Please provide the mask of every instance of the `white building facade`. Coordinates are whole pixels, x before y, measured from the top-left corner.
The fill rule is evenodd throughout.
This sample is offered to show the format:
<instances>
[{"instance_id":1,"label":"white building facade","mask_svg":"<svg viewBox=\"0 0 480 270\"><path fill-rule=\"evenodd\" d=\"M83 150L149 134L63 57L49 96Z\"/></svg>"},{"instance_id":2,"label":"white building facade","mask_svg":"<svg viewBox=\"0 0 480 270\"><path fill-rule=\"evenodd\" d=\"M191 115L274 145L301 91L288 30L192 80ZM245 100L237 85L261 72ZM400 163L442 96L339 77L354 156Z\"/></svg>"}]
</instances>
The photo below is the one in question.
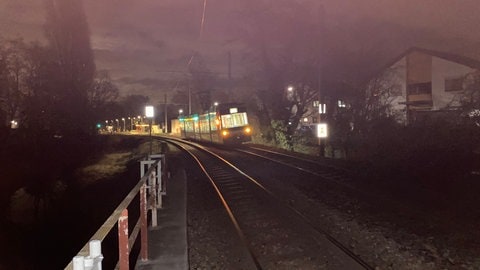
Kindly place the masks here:
<instances>
[{"instance_id":1,"label":"white building facade","mask_svg":"<svg viewBox=\"0 0 480 270\"><path fill-rule=\"evenodd\" d=\"M395 85L400 91L391 99L391 103L393 111L400 115L399 119L408 123L416 120L420 113L442 111L454 108L460 105L458 101L464 89L464 80L467 75L480 70L480 62L467 58L451 54L416 48L411 48L395 60L392 65L388 66L388 70L394 74L387 77L391 85Z\"/></svg>"}]
</instances>

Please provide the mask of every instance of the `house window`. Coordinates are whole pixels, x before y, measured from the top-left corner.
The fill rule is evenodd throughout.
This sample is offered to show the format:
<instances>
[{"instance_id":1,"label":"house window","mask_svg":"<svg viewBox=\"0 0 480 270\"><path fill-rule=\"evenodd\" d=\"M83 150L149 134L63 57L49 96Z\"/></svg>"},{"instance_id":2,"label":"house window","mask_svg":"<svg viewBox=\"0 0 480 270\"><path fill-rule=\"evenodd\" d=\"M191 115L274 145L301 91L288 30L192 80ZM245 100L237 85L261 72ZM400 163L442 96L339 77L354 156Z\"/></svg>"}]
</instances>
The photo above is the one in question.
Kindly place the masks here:
<instances>
[{"instance_id":1,"label":"house window","mask_svg":"<svg viewBox=\"0 0 480 270\"><path fill-rule=\"evenodd\" d=\"M431 94L432 86L431 82L427 82L425 83L421 83L409 84L407 88L407 91L409 95L427 94Z\"/></svg>"},{"instance_id":2,"label":"house window","mask_svg":"<svg viewBox=\"0 0 480 270\"><path fill-rule=\"evenodd\" d=\"M346 105L345 101L341 100L338 100L337 103L339 108L345 108L346 106Z\"/></svg>"},{"instance_id":3,"label":"house window","mask_svg":"<svg viewBox=\"0 0 480 270\"><path fill-rule=\"evenodd\" d=\"M317 117L312 117L312 123L317 123L318 120Z\"/></svg>"},{"instance_id":4,"label":"house window","mask_svg":"<svg viewBox=\"0 0 480 270\"><path fill-rule=\"evenodd\" d=\"M319 102L319 100L315 100L314 102L313 100L313 106L314 108L319 107L320 100Z\"/></svg>"},{"instance_id":5,"label":"house window","mask_svg":"<svg viewBox=\"0 0 480 270\"><path fill-rule=\"evenodd\" d=\"M463 89L463 77L456 77L454 78L446 78L445 81L445 90L446 92L453 91L462 91Z\"/></svg>"},{"instance_id":6,"label":"house window","mask_svg":"<svg viewBox=\"0 0 480 270\"><path fill-rule=\"evenodd\" d=\"M319 104L318 109L319 107L319 114L326 114L326 104L322 103L323 104Z\"/></svg>"}]
</instances>

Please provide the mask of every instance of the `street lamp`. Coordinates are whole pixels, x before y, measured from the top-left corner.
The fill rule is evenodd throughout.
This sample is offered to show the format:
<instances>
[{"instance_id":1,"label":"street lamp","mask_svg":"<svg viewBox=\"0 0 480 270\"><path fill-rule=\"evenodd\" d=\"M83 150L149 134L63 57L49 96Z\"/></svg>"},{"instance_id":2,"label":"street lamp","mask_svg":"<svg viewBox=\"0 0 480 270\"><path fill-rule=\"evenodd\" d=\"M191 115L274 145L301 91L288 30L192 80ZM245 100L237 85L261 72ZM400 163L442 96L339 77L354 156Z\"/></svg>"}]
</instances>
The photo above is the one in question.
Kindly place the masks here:
<instances>
[{"instance_id":1,"label":"street lamp","mask_svg":"<svg viewBox=\"0 0 480 270\"><path fill-rule=\"evenodd\" d=\"M150 146L150 156L152 153L152 135L151 137L152 131L152 120L154 116L154 107L152 106L146 106L145 109L145 115L148 119L149 117L149 128Z\"/></svg>"},{"instance_id":2,"label":"street lamp","mask_svg":"<svg viewBox=\"0 0 480 270\"><path fill-rule=\"evenodd\" d=\"M126 130L125 125L125 118L122 118L123 124L123 132L127 131Z\"/></svg>"},{"instance_id":3,"label":"street lamp","mask_svg":"<svg viewBox=\"0 0 480 270\"><path fill-rule=\"evenodd\" d=\"M115 131L117 131L118 133L119 127L119 120L117 119L115 119L116 123L116 126Z\"/></svg>"},{"instance_id":4,"label":"street lamp","mask_svg":"<svg viewBox=\"0 0 480 270\"><path fill-rule=\"evenodd\" d=\"M211 107L210 105L208 112L208 119L209 129L210 139L212 143L213 141L212 133L211 122ZM218 102L214 102L213 105L215 109L214 110L216 113L216 106L218 106Z\"/></svg>"}]
</instances>

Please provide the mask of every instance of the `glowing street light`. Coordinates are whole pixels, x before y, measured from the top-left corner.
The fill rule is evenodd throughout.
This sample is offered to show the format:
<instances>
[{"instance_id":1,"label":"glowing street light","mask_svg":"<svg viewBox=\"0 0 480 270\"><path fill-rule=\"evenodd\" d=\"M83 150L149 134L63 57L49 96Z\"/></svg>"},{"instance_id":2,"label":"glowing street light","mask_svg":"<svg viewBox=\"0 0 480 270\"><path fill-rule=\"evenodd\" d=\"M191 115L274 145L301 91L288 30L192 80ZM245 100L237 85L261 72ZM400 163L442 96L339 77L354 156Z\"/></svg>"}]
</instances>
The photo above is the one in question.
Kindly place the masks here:
<instances>
[{"instance_id":1,"label":"glowing street light","mask_svg":"<svg viewBox=\"0 0 480 270\"><path fill-rule=\"evenodd\" d=\"M151 137L152 131L152 120L154 116L154 107L152 106L146 106L145 109L145 115L148 119L149 117L149 128L150 146L150 156L152 153L152 135Z\"/></svg>"},{"instance_id":2,"label":"glowing street light","mask_svg":"<svg viewBox=\"0 0 480 270\"><path fill-rule=\"evenodd\" d=\"M146 106L145 109L145 116L148 118L153 118L154 116L154 107L152 106Z\"/></svg>"}]
</instances>

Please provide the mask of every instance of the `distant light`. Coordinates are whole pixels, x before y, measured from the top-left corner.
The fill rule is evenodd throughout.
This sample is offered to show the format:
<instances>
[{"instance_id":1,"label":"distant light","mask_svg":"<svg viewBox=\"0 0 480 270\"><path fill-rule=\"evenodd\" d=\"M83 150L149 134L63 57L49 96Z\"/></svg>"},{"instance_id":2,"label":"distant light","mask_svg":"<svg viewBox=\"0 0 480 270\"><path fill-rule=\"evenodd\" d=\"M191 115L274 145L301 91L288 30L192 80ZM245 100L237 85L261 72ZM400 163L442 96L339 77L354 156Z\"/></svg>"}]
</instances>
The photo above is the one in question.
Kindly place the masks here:
<instances>
[{"instance_id":1,"label":"distant light","mask_svg":"<svg viewBox=\"0 0 480 270\"><path fill-rule=\"evenodd\" d=\"M13 120L9 123L11 123L11 129L17 129L18 127L18 122L14 120Z\"/></svg>"},{"instance_id":2,"label":"distant light","mask_svg":"<svg viewBox=\"0 0 480 270\"><path fill-rule=\"evenodd\" d=\"M245 133L250 134L251 132L251 128L250 127L246 127L245 129Z\"/></svg>"},{"instance_id":3,"label":"distant light","mask_svg":"<svg viewBox=\"0 0 480 270\"><path fill-rule=\"evenodd\" d=\"M304 122L308 122L308 118L306 116L303 120Z\"/></svg>"},{"instance_id":4,"label":"distant light","mask_svg":"<svg viewBox=\"0 0 480 270\"><path fill-rule=\"evenodd\" d=\"M179 112L181 115L183 113L183 109L180 109Z\"/></svg>"},{"instance_id":5,"label":"distant light","mask_svg":"<svg viewBox=\"0 0 480 270\"><path fill-rule=\"evenodd\" d=\"M294 90L293 86L288 86L287 90L290 92L292 92Z\"/></svg>"},{"instance_id":6,"label":"distant light","mask_svg":"<svg viewBox=\"0 0 480 270\"><path fill-rule=\"evenodd\" d=\"M145 116L149 118L155 117L154 116L154 107L152 106L146 106L145 109Z\"/></svg>"},{"instance_id":7,"label":"distant light","mask_svg":"<svg viewBox=\"0 0 480 270\"><path fill-rule=\"evenodd\" d=\"M238 108L230 108L229 110L230 114L237 113L238 113Z\"/></svg>"},{"instance_id":8,"label":"distant light","mask_svg":"<svg viewBox=\"0 0 480 270\"><path fill-rule=\"evenodd\" d=\"M220 104L218 102L214 102L214 106L218 106Z\"/></svg>"},{"instance_id":9,"label":"distant light","mask_svg":"<svg viewBox=\"0 0 480 270\"><path fill-rule=\"evenodd\" d=\"M101 124L99 123L98 122L96 126L99 130L101 128Z\"/></svg>"},{"instance_id":10,"label":"distant light","mask_svg":"<svg viewBox=\"0 0 480 270\"><path fill-rule=\"evenodd\" d=\"M223 129L222 134L224 137L228 135L230 133L226 130L224 130Z\"/></svg>"}]
</instances>

